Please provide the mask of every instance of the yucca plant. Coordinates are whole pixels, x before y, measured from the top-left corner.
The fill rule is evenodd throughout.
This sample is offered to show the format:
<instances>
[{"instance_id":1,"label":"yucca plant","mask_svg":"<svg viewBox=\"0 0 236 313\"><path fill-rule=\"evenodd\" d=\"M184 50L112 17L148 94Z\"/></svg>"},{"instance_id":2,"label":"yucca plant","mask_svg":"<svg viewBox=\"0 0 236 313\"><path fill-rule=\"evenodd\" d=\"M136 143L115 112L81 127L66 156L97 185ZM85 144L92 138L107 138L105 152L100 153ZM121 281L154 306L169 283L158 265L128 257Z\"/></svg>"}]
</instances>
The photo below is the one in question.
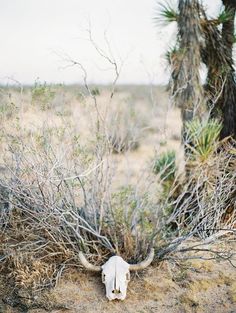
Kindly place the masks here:
<instances>
[{"instance_id":1,"label":"yucca plant","mask_svg":"<svg viewBox=\"0 0 236 313\"><path fill-rule=\"evenodd\" d=\"M173 209L172 201L174 201L177 194L178 198L179 188L177 187L178 183L178 180L176 176L177 169L176 162L176 155L175 151L171 150L163 153L159 155L156 159L154 163L153 170L154 174L158 174L160 178L161 188L161 192L159 195L159 199L163 206L163 217L167 218L172 215Z\"/></svg>"},{"instance_id":2,"label":"yucca plant","mask_svg":"<svg viewBox=\"0 0 236 313\"><path fill-rule=\"evenodd\" d=\"M175 176L176 170L176 156L175 151L168 151L163 153L155 160L153 168L153 172L156 174L159 174L162 181L166 182L167 181L173 181Z\"/></svg>"},{"instance_id":3,"label":"yucca plant","mask_svg":"<svg viewBox=\"0 0 236 313\"><path fill-rule=\"evenodd\" d=\"M209 158L215 150L216 146L216 142L218 141L222 127L222 124L216 119L212 119L208 121L200 121L199 119L195 119L190 121L185 124L186 132L186 146L188 150L188 157L192 160L197 160L203 162Z\"/></svg>"},{"instance_id":4,"label":"yucca plant","mask_svg":"<svg viewBox=\"0 0 236 313\"><path fill-rule=\"evenodd\" d=\"M156 24L162 23L163 24L168 24L174 21L177 21L178 19L179 13L177 9L171 3L167 2L165 3L158 3L157 13L158 11L158 13L154 20Z\"/></svg>"},{"instance_id":5,"label":"yucca plant","mask_svg":"<svg viewBox=\"0 0 236 313\"><path fill-rule=\"evenodd\" d=\"M233 12L231 10L225 11L227 10L222 10L219 14L217 18L218 24L221 24L227 22L231 19L231 16Z\"/></svg>"},{"instance_id":6,"label":"yucca plant","mask_svg":"<svg viewBox=\"0 0 236 313\"><path fill-rule=\"evenodd\" d=\"M171 90L174 101L181 109L183 124L183 139L185 142L185 122L190 121L196 117L202 116L206 109L206 104L211 114L209 118L219 118L222 122L222 127L220 135L220 140L230 136L236 139L236 92L235 73L233 53L233 46L235 42L235 28L234 23L236 12L236 2L231 0L222 0L223 10L214 18L208 18L206 10L200 0L177 0L178 8L168 2L160 4L154 21L165 24L176 21L178 29L177 41L175 45L177 49L172 49L167 54L167 59L171 67ZM203 89L200 77L200 68L202 62L207 66L207 75L206 82Z\"/></svg>"}]
</instances>

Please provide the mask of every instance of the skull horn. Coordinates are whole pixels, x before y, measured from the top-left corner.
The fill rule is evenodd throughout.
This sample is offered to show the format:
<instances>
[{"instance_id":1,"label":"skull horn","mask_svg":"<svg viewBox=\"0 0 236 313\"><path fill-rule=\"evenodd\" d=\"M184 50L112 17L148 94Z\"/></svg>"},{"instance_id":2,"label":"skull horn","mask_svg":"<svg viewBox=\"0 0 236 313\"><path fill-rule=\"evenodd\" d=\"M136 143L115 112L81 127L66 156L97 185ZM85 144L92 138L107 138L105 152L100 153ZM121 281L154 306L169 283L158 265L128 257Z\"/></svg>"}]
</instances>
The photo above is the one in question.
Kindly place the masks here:
<instances>
[{"instance_id":1,"label":"skull horn","mask_svg":"<svg viewBox=\"0 0 236 313\"><path fill-rule=\"evenodd\" d=\"M150 265L154 258L154 251L153 247L150 251L149 255L147 256L145 260L137 264L130 264L129 270L132 271L136 271L144 269Z\"/></svg>"},{"instance_id":2,"label":"skull horn","mask_svg":"<svg viewBox=\"0 0 236 313\"><path fill-rule=\"evenodd\" d=\"M80 251L78 256L79 256L80 261L83 266L87 269L91 271L95 271L98 272L102 270L101 266L96 266L90 263L86 258L82 251Z\"/></svg>"}]
</instances>

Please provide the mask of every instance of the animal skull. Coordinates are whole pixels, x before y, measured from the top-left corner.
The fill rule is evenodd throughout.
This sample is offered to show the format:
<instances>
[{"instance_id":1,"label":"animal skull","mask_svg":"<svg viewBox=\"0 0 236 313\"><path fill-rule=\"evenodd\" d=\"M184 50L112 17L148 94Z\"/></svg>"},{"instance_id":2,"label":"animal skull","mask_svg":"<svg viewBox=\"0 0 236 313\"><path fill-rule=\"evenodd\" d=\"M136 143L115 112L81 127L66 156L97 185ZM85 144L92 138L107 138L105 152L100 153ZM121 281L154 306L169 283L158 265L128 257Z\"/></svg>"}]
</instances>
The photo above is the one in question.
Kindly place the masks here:
<instances>
[{"instance_id":1,"label":"animal skull","mask_svg":"<svg viewBox=\"0 0 236 313\"><path fill-rule=\"evenodd\" d=\"M123 260L120 256L112 256L102 267L102 282L105 284L106 288L106 295L109 300L119 299L120 300L124 300L126 296L126 294L128 283L130 279L129 266L129 264Z\"/></svg>"},{"instance_id":2,"label":"animal skull","mask_svg":"<svg viewBox=\"0 0 236 313\"><path fill-rule=\"evenodd\" d=\"M90 270L95 271L102 271L102 281L105 285L106 289L106 295L109 300L119 299L120 300L124 300L126 297L127 287L130 280L130 271L134 271L141 270L145 268L150 265L154 257L154 249L151 250L147 258L143 261L137 264L130 264L123 260L123 258L119 256L114 256L109 259L104 265L100 266L96 266L88 262L83 253L79 251L79 256L80 260L84 267Z\"/></svg>"}]
</instances>

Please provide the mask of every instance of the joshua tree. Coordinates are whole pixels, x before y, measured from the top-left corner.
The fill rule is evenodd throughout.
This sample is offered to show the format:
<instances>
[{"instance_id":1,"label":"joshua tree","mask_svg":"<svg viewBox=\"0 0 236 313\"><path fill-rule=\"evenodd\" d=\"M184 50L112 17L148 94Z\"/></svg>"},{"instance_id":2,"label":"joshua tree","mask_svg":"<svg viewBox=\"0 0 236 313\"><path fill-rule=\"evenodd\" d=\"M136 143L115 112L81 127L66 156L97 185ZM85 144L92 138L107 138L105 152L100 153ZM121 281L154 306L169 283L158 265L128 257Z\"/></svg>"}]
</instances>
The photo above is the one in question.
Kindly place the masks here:
<instances>
[{"instance_id":1,"label":"joshua tree","mask_svg":"<svg viewBox=\"0 0 236 313\"><path fill-rule=\"evenodd\" d=\"M222 40L225 47L225 54L228 59L229 64L229 68L226 74L226 83L224 88L223 97L223 103L222 107L223 117L223 128L221 133L221 137L223 138L230 135L236 138L236 91L235 72L233 66L233 60L232 56L233 46L235 40L234 33L234 25L236 6L236 0L222 0L225 7L225 11L228 15L228 19L223 22L222 29Z\"/></svg>"},{"instance_id":2,"label":"joshua tree","mask_svg":"<svg viewBox=\"0 0 236 313\"><path fill-rule=\"evenodd\" d=\"M177 21L178 25L178 40L176 53L169 55L172 68L173 93L175 101L180 108L183 122L183 138L185 143L185 123L191 120L196 116L199 115L202 105L203 99L203 89L200 80L199 70L201 59L201 54L200 43L201 31L200 16L199 12L200 8L197 0L183 0L179 2L179 12Z\"/></svg>"},{"instance_id":3,"label":"joshua tree","mask_svg":"<svg viewBox=\"0 0 236 313\"><path fill-rule=\"evenodd\" d=\"M221 139L230 136L236 138L236 87L234 66L232 54L235 39L234 34L234 22L236 7L236 0L222 0L225 10L215 19L208 19L207 15L205 10L198 0L179 0L177 11L172 8L168 5L162 7L161 15L171 21L176 21L178 26L178 34L176 46L172 51L168 53L168 59L172 68L172 93L176 104L181 107L183 123L183 138L185 141L185 123L191 120L196 116L201 117L207 102L210 115L210 117L220 119L223 125L221 133ZM200 81L199 72L201 62L205 64L207 68L207 77L204 92Z\"/></svg>"},{"instance_id":4,"label":"joshua tree","mask_svg":"<svg viewBox=\"0 0 236 313\"><path fill-rule=\"evenodd\" d=\"M211 117L216 117L222 120L222 124L221 139L230 136L236 138L236 87L234 65L232 53L233 51L233 45L235 40L234 33L234 24L236 5L236 1L226 0L222 0L225 7L225 11L219 15L218 19L214 20L208 20L204 11L202 10L203 19L202 26L204 32L205 44L202 49L202 61L206 64L208 71L207 80L205 88L208 99L208 103ZM222 24L222 29L217 28L219 24Z\"/></svg>"}]
</instances>

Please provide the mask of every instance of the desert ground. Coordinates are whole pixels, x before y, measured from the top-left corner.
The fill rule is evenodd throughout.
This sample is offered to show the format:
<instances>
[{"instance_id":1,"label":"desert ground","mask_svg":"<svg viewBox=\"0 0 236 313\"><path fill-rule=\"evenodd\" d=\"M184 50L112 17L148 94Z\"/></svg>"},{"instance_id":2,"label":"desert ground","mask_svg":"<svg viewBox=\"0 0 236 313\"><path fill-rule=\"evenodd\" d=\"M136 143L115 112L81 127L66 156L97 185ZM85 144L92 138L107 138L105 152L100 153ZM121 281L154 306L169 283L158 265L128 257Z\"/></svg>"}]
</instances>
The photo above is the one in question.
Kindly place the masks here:
<instances>
[{"instance_id":1,"label":"desert ground","mask_svg":"<svg viewBox=\"0 0 236 313\"><path fill-rule=\"evenodd\" d=\"M154 265L141 273L132 275L128 288L128 293L127 298L123 301L110 301L105 298L105 288L101 281L100 275L91 273L81 270L75 268L65 272L55 288L29 295L27 291L22 290L16 299L14 295L14 288L7 284L3 276L0 291L1 300L0 305L0 312L9 313L25 312L32 313L44 313L48 312L57 313L69 312L74 313L81 312L92 313L99 312L104 313L108 312L147 313L209 313L213 312L218 313L232 313L236 312L236 286L235 282L236 276L235 269L227 262L219 262L211 260L204 260L196 259L194 260L175 262L165 261ZM235 250L235 242L231 247Z\"/></svg>"}]
</instances>

